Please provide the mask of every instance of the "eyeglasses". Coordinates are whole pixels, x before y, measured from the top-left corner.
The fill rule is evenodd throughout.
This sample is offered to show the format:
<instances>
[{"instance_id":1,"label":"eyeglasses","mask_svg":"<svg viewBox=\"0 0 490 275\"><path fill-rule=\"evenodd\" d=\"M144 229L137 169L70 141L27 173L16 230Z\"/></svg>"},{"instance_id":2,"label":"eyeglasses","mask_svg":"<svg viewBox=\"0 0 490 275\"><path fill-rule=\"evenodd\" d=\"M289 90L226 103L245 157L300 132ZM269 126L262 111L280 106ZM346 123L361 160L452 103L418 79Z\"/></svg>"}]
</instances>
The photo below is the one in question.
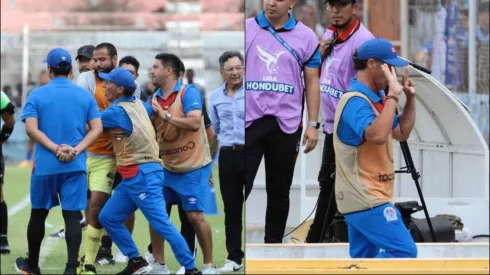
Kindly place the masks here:
<instances>
[{"instance_id":1,"label":"eyeglasses","mask_svg":"<svg viewBox=\"0 0 490 275\"><path fill-rule=\"evenodd\" d=\"M235 69L238 72L242 72L244 68L243 66L238 66L234 67L229 67L221 69L228 73L232 73Z\"/></svg>"},{"instance_id":2,"label":"eyeglasses","mask_svg":"<svg viewBox=\"0 0 490 275\"><path fill-rule=\"evenodd\" d=\"M333 49L333 48L337 41L337 37L335 37L331 44L326 50L325 54L325 58L329 57Z\"/></svg>"}]
</instances>

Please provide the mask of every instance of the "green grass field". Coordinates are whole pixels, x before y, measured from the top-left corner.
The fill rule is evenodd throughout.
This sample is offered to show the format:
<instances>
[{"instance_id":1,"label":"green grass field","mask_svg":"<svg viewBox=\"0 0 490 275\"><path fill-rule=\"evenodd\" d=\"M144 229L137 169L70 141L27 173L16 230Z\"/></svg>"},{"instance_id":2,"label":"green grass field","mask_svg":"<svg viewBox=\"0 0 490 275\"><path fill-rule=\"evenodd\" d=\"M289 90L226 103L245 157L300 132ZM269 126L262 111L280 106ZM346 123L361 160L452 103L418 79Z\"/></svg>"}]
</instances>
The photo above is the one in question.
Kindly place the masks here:
<instances>
[{"instance_id":1,"label":"green grass field","mask_svg":"<svg viewBox=\"0 0 490 275\"><path fill-rule=\"evenodd\" d=\"M10 255L1 255L1 274L16 274L14 263L17 257L26 256L27 248L27 229L30 213L30 204L26 204L22 209L22 201L29 197L30 175L30 168L6 167L4 190L4 195L9 208L9 218L8 237L12 251ZM60 206L51 210L46 222L46 229L41 251L40 267L43 274L63 274L67 258L65 239L50 238L49 234L57 230L64 225ZM215 168L212 175L215 180L219 215L206 217L213 231L213 251L214 261L220 268L224 263L227 256L225 241L223 206L219 189L218 172ZM149 241L148 224L141 212L137 210L133 237L142 255L146 252ZM165 245L166 260L171 271L175 273L180 267L173 254L169 245ZM114 274L124 269L125 264L116 263L116 265L104 266L96 266L99 274ZM174 224L180 229L180 222L176 206L171 217ZM200 270L202 266L202 254L199 249L196 263ZM83 237L79 259L84 253ZM112 251L114 257L118 250L114 244Z\"/></svg>"}]
</instances>

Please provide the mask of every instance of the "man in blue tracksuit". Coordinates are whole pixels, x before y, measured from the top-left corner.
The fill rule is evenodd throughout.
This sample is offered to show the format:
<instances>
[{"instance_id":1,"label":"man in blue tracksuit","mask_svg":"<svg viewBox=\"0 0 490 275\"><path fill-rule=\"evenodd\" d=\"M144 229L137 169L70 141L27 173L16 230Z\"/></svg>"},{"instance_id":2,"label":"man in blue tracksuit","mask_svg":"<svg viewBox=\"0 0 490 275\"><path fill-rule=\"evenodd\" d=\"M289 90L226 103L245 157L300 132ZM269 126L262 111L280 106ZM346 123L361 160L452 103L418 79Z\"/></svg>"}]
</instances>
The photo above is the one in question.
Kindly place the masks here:
<instances>
[{"instance_id":1,"label":"man in blue tracksuit","mask_svg":"<svg viewBox=\"0 0 490 275\"><path fill-rule=\"evenodd\" d=\"M151 267L140 254L128 230L124 225L125 219L139 208L157 233L169 242L179 263L186 268L186 274L201 274L195 267L194 259L184 239L170 220L166 212L165 201L162 193L164 176L154 129L148 115L153 109L133 96L135 89L133 76L126 68L117 68L108 74L99 74L104 81L105 95L111 105L101 113L103 126L110 134L118 166L118 171L123 179L99 215L99 219L110 237L129 259L127 267L119 274L144 274L151 271Z\"/></svg>"}]
</instances>

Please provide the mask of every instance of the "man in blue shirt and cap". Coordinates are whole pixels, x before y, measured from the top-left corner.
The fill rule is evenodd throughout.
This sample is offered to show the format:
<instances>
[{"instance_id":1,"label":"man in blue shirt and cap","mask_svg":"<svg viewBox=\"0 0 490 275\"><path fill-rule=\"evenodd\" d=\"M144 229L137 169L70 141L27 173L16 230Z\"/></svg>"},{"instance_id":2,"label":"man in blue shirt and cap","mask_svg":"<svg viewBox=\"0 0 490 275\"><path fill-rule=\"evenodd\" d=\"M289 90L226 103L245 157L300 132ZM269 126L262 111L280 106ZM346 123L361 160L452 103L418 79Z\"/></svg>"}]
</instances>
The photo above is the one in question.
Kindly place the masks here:
<instances>
[{"instance_id":1,"label":"man in blue shirt and cap","mask_svg":"<svg viewBox=\"0 0 490 275\"><path fill-rule=\"evenodd\" d=\"M390 42L384 39L374 38L363 43L354 56L354 67L358 71L357 78L352 80L349 89L340 99L335 115L333 137L333 141L336 158L335 191L338 209L344 216L348 226L350 256L354 258L416 258L417 248L398 211L394 206L394 187L395 175L393 159L393 140L404 141L408 139L415 123L415 89L406 68L401 85L398 81L395 67L405 67L409 62L397 56L396 50ZM401 93L405 94L406 100L402 115L395 115ZM388 91L386 96L379 91Z\"/></svg>"},{"instance_id":2,"label":"man in blue shirt and cap","mask_svg":"<svg viewBox=\"0 0 490 275\"><path fill-rule=\"evenodd\" d=\"M33 90L27 100L22 115L22 121L25 122L27 135L36 143L34 167L32 171L30 197L32 209L27 231L28 247L28 258L19 257L16 261L16 270L25 274L40 274L39 263L40 246L45 234L45 221L51 208L61 204L66 231L65 237L67 245L68 259L64 274L76 274L79 264L77 260L82 236L80 222L80 211L86 209L87 203L86 197L87 191L86 156L85 149L99 137L102 132L102 127L99 110L94 98L86 91L71 82L68 77L72 70L72 60L70 55L65 49L57 48L49 52L46 61L51 80L49 84Z\"/></svg>"},{"instance_id":3,"label":"man in blue shirt and cap","mask_svg":"<svg viewBox=\"0 0 490 275\"><path fill-rule=\"evenodd\" d=\"M185 274L200 274L195 265L193 257L183 237L171 222L166 210L166 206L162 191L164 178L162 162L159 156L159 148L156 138L155 131L149 117L153 110L151 106L134 97L135 87L134 77L129 70L119 67L108 74L100 73L99 75L104 81L105 96L111 104L101 115L104 129L108 131L116 157L118 171L123 179L105 205L98 217L110 237L123 253L129 259L127 267L119 274L145 274L151 271L151 267L144 258L140 256L138 249L124 223L128 216L140 209L154 230L169 242L178 261L186 269Z\"/></svg>"}]
</instances>

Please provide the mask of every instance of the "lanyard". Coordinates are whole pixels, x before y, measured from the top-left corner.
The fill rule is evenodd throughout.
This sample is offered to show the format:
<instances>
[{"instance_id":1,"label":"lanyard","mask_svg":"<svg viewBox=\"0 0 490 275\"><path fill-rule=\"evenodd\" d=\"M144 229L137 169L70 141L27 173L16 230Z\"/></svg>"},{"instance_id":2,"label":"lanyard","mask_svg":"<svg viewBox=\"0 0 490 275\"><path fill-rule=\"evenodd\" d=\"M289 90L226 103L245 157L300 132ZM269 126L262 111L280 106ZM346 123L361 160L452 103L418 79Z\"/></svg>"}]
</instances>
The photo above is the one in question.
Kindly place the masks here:
<instances>
[{"instance_id":1,"label":"lanyard","mask_svg":"<svg viewBox=\"0 0 490 275\"><path fill-rule=\"evenodd\" d=\"M278 33L270 26L267 27L268 30L279 43L291 53L298 63L301 69L303 66L301 59L296 51L288 45L284 39L278 35Z\"/></svg>"}]
</instances>

